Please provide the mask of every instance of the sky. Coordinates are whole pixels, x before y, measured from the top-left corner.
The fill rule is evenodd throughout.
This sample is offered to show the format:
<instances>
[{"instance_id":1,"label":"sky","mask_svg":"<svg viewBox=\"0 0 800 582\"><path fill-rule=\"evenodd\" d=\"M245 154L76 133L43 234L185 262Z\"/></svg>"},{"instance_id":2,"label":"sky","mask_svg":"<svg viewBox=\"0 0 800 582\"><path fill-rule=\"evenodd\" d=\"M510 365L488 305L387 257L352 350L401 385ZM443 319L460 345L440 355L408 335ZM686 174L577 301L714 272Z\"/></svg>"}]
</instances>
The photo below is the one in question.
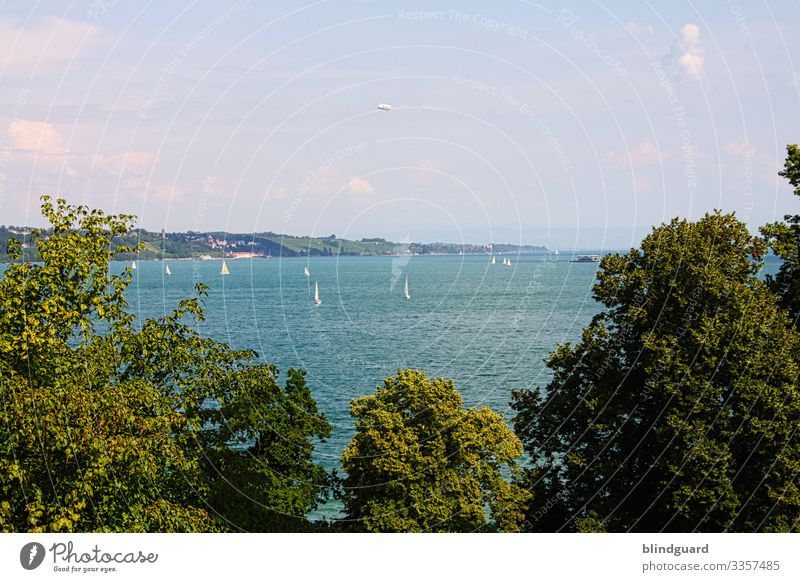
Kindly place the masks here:
<instances>
[{"instance_id":1,"label":"sky","mask_svg":"<svg viewBox=\"0 0 800 582\"><path fill-rule=\"evenodd\" d=\"M800 10L797 1L609 2L444 2L336 0L308 2L141 2L94 0L90 2L0 2L0 224L40 226L39 197L45 193L109 212L137 214L140 226L152 230L218 230L421 241L529 243L561 248L624 248L635 245L652 227L676 216L695 218L715 209L733 211L753 229L800 209L789 185L779 175L787 144L800 142ZM378 102L391 104L391 112L377 109Z\"/></svg>"}]
</instances>

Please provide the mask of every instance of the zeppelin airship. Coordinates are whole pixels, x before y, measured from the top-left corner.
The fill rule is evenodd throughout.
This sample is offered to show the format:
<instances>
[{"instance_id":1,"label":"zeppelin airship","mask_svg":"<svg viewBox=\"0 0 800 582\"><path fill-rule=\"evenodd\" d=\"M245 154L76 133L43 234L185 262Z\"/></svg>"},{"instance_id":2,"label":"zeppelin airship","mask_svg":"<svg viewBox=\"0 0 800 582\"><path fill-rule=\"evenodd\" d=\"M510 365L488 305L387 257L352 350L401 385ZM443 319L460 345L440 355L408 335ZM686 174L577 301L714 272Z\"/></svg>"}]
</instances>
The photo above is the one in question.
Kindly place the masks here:
<instances>
[{"instance_id":1,"label":"zeppelin airship","mask_svg":"<svg viewBox=\"0 0 800 582\"><path fill-rule=\"evenodd\" d=\"M392 109L391 105L383 103L379 103L377 106L377 109L387 111Z\"/></svg>"}]
</instances>

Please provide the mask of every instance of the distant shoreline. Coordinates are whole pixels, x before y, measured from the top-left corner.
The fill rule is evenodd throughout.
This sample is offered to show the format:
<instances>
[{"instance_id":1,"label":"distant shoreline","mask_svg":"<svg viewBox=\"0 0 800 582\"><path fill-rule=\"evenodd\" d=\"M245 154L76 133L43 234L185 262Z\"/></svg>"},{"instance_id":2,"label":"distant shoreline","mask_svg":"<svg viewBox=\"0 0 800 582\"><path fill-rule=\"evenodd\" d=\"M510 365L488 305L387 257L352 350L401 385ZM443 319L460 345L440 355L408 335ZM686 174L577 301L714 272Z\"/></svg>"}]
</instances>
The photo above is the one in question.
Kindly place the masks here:
<instances>
[{"instance_id":1,"label":"distant shoreline","mask_svg":"<svg viewBox=\"0 0 800 582\"><path fill-rule=\"evenodd\" d=\"M223 257L227 261L264 260L299 260L312 258L317 259L336 259L345 258L350 259L373 258L407 258L438 257L457 257L461 256L490 258L493 253L428 253L415 255L395 254L371 255L318 255L306 256L302 255L288 256ZM613 253L625 252L624 249L607 250L589 249L582 249L573 251L561 251L557 254L547 251L508 253L495 253L494 256L544 256L561 257L565 259L570 259L575 255L587 252L599 253L603 255ZM119 263L126 263L134 260L138 262L174 262L182 261L219 262L223 260L222 255L204 258L194 257L172 257L160 258L156 257L144 258L114 258L110 262Z\"/></svg>"},{"instance_id":2,"label":"distant shoreline","mask_svg":"<svg viewBox=\"0 0 800 582\"><path fill-rule=\"evenodd\" d=\"M220 232L154 232L137 229L114 239L113 246L140 247L138 252L120 253L116 258L120 260L154 260L163 259L176 260L258 258L284 258L330 256L423 256L529 254L554 253L547 246L499 243L474 244L434 242L426 243L389 241L383 238L363 238L359 240L351 240L340 238L333 234L325 237L292 236L269 232L248 234ZM8 239L17 239L21 244L25 260L37 260L36 240L31 237L33 229L25 227L2 227L0 229L0 261L8 258L1 250L7 249ZM42 231L41 236L48 236L48 231Z\"/></svg>"}]
</instances>

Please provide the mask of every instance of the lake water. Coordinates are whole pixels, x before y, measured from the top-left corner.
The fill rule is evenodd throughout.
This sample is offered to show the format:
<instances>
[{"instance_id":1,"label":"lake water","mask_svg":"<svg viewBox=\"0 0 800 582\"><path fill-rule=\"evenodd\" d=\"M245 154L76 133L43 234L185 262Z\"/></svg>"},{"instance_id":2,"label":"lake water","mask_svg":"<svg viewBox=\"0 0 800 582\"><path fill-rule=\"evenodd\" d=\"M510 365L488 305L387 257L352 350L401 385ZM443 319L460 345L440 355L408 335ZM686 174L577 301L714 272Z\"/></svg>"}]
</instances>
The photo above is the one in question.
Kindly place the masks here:
<instances>
[{"instance_id":1,"label":"lake water","mask_svg":"<svg viewBox=\"0 0 800 582\"><path fill-rule=\"evenodd\" d=\"M332 468L353 433L348 404L354 397L370 393L399 368L410 367L426 371L430 376L453 378L467 405L488 405L511 419L509 404L511 391L546 383L549 376L542 360L558 343L576 340L599 308L590 295L598 265L570 263L569 258L550 255L513 255L511 267L490 263L487 256L352 257L228 260L230 275L220 276L221 261L140 261L127 295L132 310L142 317L157 317L174 309L180 299L191 295L194 282L201 281L211 286L202 333L238 348L251 348L284 371L290 367L303 368L317 403L336 427L331 438L317 447L318 459ZM318 282L322 304L314 306L314 282ZM411 299L403 298L403 283L407 274ZM168 264L173 276L164 276L164 266ZM304 277L303 266L308 266L311 276Z\"/></svg>"}]
</instances>

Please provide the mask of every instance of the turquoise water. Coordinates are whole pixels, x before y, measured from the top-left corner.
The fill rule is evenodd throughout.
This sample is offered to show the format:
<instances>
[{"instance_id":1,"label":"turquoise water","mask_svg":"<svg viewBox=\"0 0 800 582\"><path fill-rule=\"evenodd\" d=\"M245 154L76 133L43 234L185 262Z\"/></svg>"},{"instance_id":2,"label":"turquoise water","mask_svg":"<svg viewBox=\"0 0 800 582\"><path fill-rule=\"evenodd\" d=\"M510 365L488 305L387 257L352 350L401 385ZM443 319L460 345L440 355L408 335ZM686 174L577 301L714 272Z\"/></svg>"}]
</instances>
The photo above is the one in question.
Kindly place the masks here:
<instances>
[{"instance_id":1,"label":"turquoise water","mask_svg":"<svg viewBox=\"0 0 800 582\"><path fill-rule=\"evenodd\" d=\"M405 367L420 368L432 376L453 378L467 405L487 405L511 419L509 404L511 391L547 383L548 375L542 360L558 343L577 339L599 307L590 296L597 265L569 263L569 258L549 255L513 255L511 267L490 264L487 256L352 257L228 260L230 276L219 276L221 261L195 261L139 262L128 297L131 307L140 317L155 317L171 311L180 299L190 295L195 282L202 281L211 287L202 333L236 347L251 348L284 371L291 366L305 369L316 401L336 428L331 438L317 447L318 460L332 468L352 434L348 403L355 397L369 393L388 376ZM318 282L322 305L313 305L314 281ZM404 276L408 275L411 300L403 299ZM164 276L164 264L169 265L173 276ZM303 267L307 265L312 277L304 278Z\"/></svg>"}]
</instances>

